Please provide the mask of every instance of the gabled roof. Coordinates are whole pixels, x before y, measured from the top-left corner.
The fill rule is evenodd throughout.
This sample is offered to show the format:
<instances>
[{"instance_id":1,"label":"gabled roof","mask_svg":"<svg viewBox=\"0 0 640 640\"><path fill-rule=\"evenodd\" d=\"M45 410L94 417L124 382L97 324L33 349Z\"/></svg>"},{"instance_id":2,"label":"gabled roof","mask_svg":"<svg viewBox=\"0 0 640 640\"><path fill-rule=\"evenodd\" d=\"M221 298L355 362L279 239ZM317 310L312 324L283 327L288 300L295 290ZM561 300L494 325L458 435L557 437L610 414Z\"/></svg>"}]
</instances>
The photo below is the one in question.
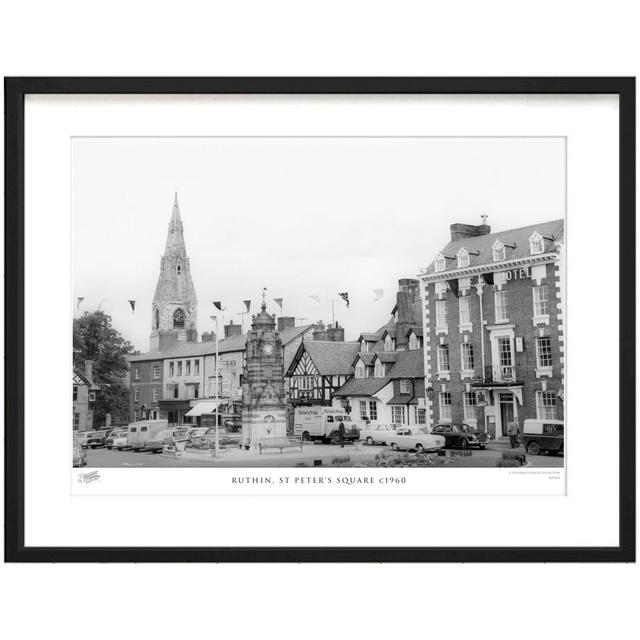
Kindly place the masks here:
<instances>
[{"instance_id":1,"label":"gabled roof","mask_svg":"<svg viewBox=\"0 0 640 640\"><path fill-rule=\"evenodd\" d=\"M318 371L320 375L353 375L353 363L359 348L359 342L342 342L311 340L306 340L301 344L286 371L286 375L291 376L295 367L303 350L307 353Z\"/></svg>"},{"instance_id":2,"label":"gabled roof","mask_svg":"<svg viewBox=\"0 0 640 640\"><path fill-rule=\"evenodd\" d=\"M179 342L171 345L162 350L155 350L147 353L129 357L129 362L135 362L170 359L184 357L195 357L215 354L216 350L215 341L193 343L185 342ZM218 349L219 354L234 352L245 351L247 336L243 334L219 340ZM289 328L279 332L283 346L285 346L313 328L312 323L302 326Z\"/></svg>"},{"instance_id":3,"label":"gabled roof","mask_svg":"<svg viewBox=\"0 0 640 640\"><path fill-rule=\"evenodd\" d=\"M349 380L332 395L335 397L360 396L371 396L391 382L390 377L376 378L369 377L367 378L354 378Z\"/></svg>"},{"instance_id":4,"label":"gabled roof","mask_svg":"<svg viewBox=\"0 0 640 640\"><path fill-rule=\"evenodd\" d=\"M407 329L406 335L408 335L412 332L416 334L415 335L419 337L423 337L423 328L422 326L414 325L416 326L412 326Z\"/></svg>"},{"instance_id":5,"label":"gabled roof","mask_svg":"<svg viewBox=\"0 0 640 640\"><path fill-rule=\"evenodd\" d=\"M379 335L376 331L376 333L361 333L358 339L358 342L365 341L371 342L375 342L379 340Z\"/></svg>"},{"instance_id":6,"label":"gabled roof","mask_svg":"<svg viewBox=\"0 0 640 640\"><path fill-rule=\"evenodd\" d=\"M424 359L423 349L399 352L398 358L389 375L390 379L401 379L424 378Z\"/></svg>"},{"instance_id":7,"label":"gabled roof","mask_svg":"<svg viewBox=\"0 0 640 640\"><path fill-rule=\"evenodd\" d=\"M370 366L376 353L370 352L358 352L352 364L354 366L360 358L366 366Z\"/></svg>"},{"instance_id":8,"label":"gabled roof","mask_svg":"<svg viewBox=\"0 0 640 640\"><path fill-rule=\"evenodd\" d=\"M81 372L75 368L73 370L73 384L79 385L80 384L90 386L90 382L86 376Z\"/></svg>"},{"instance_id":9,"label":"gabled roof","mask_svg":"<svg viewBox=\"0 0 640 640\"><path fill-rule=\"evenodd\" d=\"M399 351L376 351L373 355L379 359L384 363L394 363L398 360Z\"/></svg>"},{"instance_id":10,"label":"gabled roof","mask_svg":"<svg viewBox=\"0 0 640 640\"><path fill-rule=\"evenodd\" d=\"M450 242L441 250L440 254L450 257L455 256L461 247L465 247L470 253L470 266L485 265L496 265L496 270L499 270L500 262L493 263L493 245L498 240L506 246L506 260L524 258L531 255L530 251L529 238L536 231L547 240L551 239L555 241L564 240L564 220L560 219L519 228L483 235L465 238ZM445 271L436 273L433 260L426 269L427 274L444 273L457 270L457 262L453 260L445 262ZM545 247L545 252L552 250L553 246Z\"/></svg>"},{"instance_id":11,"label":"gabled roof","mask_svg":"<svg viewBox=\"0 0 640 640\"><path fill-rule=\"evenodd\" d=\"M397 329L394 327L395 328L386 327L380 336L380 339L383 340L385 339L388 334L391 338L395 338L397 333Z\"/></svg>"}]
</instances>

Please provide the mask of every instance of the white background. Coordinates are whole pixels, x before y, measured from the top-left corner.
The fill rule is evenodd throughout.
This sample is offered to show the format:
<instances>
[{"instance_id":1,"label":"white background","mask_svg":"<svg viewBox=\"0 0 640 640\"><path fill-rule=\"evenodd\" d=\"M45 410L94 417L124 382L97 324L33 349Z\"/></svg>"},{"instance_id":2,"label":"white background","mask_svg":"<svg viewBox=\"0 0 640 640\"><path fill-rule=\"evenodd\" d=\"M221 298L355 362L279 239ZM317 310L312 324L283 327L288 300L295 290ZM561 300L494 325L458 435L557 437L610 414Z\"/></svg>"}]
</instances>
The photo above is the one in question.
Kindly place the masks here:
<instances>
[{"instance_id":1,"label":"white background","mask_svg":"<svg viewBox=\"0 0 640 640\"><path fill-rule=\"evenodd\" d=\"M26 333L25 366L25 422L26 478L25 541L28 546L82 545L142 546L152 539L156 545L213 546L346 546L363 544L369 546L616 546L618 539L618 469L615 455L599 461L594 469L593 445L602 435L584 390L592 384L593 353L578 346L593 340L587 325L573 320L589 314L591 290L607 290L608 304L616 310L616 291L610 288L607 271L593 269L593 247L602 242L601 214L618 210L618 98L610 96L323 96L141 96L98 97L28 96L25 113L25 232L28 246L25 274ZM562 491L562 480L543 475L511 477L506 470L445 470L444 474L407 473L408 485L383 498L378 487L361 487L358 496L308 500L306 493L334 494L341 488L301 487L288 500L251 498L241 501L210 496L176 498L173 494L192 496L192 485L202 485L200 470L105 470L97 492L121 494L129 477L129 498L71 496L69 490L69 440L58 436L42 447L41 407L46 407L52 424L64 423L72 411L67 379L59 375L40 386L43 349L39 336L42 305L52 310L45 322L55 338L43 352L48 361L69 363L72 351L70 325L71 297L69 262L73 246L70 212L75 209L75 191L69 200L71 136L78 135L219 135L254 134L257 130L266 135L468 135L561 135L567 137L568 170L567 277L565 417L569 426L567 449L569 491L566 497L541 497ZM599 352L597 363L617 389L617 350ZM210 493L231 493L223 480L231 472L215 470L206 475ZM617 218L609 216L609 254L617 256ZM157 498L148 499L150 477L162 476ZM617 345L617 321L612 315L606 343ZM510 485L500 497L494 482L502 474ZM255 520L265 517L278 524L268 528L255 527ZM616 424L617 406L611 402L606 415ZM617 434L614 430L606 437L610 447L617 449ZM380 518L384 512L403 516L400 531L395 517ZM457 489L455 500L439 497ZM406 493L432 494L407 500ZM169 491L162 491L167 480L177 485ZM474 488L469 490L469 476L473 476Z\"/></svg>"},{"instance_id":2,"label":"white background","mask_svg":"<svg viewBox=\"0 0 640 640\"><path fill-rule=\"evenodd\" d=\"M147 3L113 2L94 13L85 3L15 3L1 17L4 28L0 44L3 75L512 75L634 75L638 73L637 21L630 2L541 2L516 8L512 2L396 3L331 1L305 8L298 2L194 3ZM511 638L624 636L637 627L638 566L506 566L498 565L414 566L106 566L3 566L1 577L4 627L15 637L62 636L100 638L147 636L166 637L223 634L233 637L323 637L357 632L368 637L427 634L443 637ZM529 614L525 605L552 592L558 605L540 620ZM85 604L91 594L103 594L102 602L119 601L113 616L101 615ZM462 615L458 594L485 605L480 615ZM167 594L167 602L185 601L179 615L162 615L161 594ZM348 596L352 606L328 609L321 606L335 594ZM273 613L284 600L287 608L282 616ZM158 614L140 616L140 609ZM137 609L125 603L138 602Z\"/></svg>"}]
</instances>

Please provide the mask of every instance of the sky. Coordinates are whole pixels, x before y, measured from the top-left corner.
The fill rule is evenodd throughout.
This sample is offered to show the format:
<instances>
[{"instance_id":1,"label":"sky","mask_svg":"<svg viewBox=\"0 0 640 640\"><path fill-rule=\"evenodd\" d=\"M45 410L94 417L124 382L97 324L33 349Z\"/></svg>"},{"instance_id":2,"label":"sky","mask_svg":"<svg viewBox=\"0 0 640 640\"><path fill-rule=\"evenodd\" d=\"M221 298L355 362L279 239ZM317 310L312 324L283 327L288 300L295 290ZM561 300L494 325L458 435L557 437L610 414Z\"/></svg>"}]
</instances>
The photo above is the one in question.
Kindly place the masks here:
<instances>
[{"instance_id":1,"label":"sky","mask_svg":"<svg viewBox=\"0 0 640 640\"><path fill-rule=\"evenodd\" d=\"M394 305L398 279L415 277L448 241L450 223L481 224L482 213L494 232L560 218L565 216L565 138L218 138L74 138L72 142L72 170L73 296L84 298L76 312L101 309L112 316L114 326L140 351L148 350L152 303L174 197L177 190L192 275L198 298L198 333L213 330L214 299L223 301L225 321L250 323L242 300L252 299L252 313L259 309L263 287L267 288L268 309L272 314L294 316L306 323L332 320L332 299L335 318L346 330L346 340L356 340L361 331L373 331L387 322ZM350 308L340 299L338 292L349 292ZM384 289L383 297L375 302L374 289ZM272 298L284 299L282 312ZM137 301L132 313L129 299Z\"/></svg>"}]
</instances>

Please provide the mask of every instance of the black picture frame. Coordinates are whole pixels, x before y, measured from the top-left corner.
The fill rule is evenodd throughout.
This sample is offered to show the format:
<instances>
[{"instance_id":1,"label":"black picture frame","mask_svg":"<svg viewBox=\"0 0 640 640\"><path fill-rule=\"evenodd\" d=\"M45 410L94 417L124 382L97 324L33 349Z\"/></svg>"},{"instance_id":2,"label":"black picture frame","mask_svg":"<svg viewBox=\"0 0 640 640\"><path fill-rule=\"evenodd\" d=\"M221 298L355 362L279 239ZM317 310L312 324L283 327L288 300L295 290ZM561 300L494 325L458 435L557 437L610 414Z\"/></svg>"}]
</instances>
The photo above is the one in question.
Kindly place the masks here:
<instances>
[{"instance_id":1,"label":"black picture frame","mask_svg":"<svg viewBox=\"0 0 640 640\"><path fill-rule=\"evenodd\" d=\"M26 77L5 79L5 469L5 561L14 562L635 562L635 448L635 78L625 77L359 77L221 77L217 78L165 77ZM620 361L619 545L615 547L255 547L26 547L24 536L25 497L24 486L24 348L25 344L24 275L24 172L25 134L24 107L26 94L520 94L616 94L619 99L619 125L620 254L619 273L620 303Z\"/></svg>"}]
</instances>

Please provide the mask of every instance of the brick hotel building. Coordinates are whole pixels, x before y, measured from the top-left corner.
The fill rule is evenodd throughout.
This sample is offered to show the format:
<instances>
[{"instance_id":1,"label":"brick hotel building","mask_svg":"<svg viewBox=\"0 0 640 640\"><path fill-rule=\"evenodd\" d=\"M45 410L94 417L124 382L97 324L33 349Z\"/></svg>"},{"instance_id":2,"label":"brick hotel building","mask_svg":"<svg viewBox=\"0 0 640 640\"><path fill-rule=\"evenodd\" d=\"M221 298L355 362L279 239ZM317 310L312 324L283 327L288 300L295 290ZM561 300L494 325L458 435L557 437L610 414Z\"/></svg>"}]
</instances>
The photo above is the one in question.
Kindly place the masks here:
<instances>
[{"instance_id":1,"label":"brick hotel building","mask_svg":"<svg viewBox=\"0 0 640 640\"><path fill-rule=\"evenodd\" d=\"M564 343L563 312L565 296L564 220L554 221L493 233L488 225L451 224L451 240L419 276L423 311L424 356L427 421L431 426L439 422L466 423L500 438L506 435L506 426L513 416L518 417L521 425L526 418L564 419Z\"/></svg>"}]
</instances>

